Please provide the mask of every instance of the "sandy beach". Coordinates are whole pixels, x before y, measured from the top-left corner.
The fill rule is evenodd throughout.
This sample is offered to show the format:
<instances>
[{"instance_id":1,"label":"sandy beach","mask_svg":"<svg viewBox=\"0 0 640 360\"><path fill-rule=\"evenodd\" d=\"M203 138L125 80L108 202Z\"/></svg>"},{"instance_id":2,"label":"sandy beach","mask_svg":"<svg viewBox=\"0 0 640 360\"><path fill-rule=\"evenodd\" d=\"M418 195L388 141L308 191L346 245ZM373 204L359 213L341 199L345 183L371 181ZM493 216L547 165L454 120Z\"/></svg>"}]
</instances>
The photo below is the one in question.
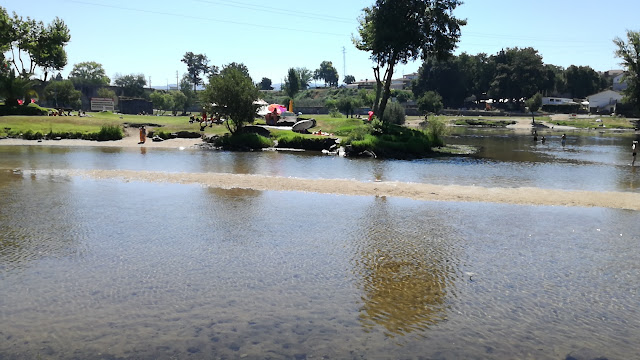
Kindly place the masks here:
<instances>
[{"instance_id":1,"label":"sandy beach","mask_svg":"<svg viewBox=\"0 0 640 360\"><path fill-rule=\"evenodd\" d=\"M50 169L46 170L24 170L24 172L44 172L62 176L77 176L96 179L116 179L124 181L161 182L199 185L226 189L239 188L269 191L293 191L340 195L394 197L428 201L482 202L529 205L595 207L640 210L640 194L627 192L572 191L529 187L515 188L498 187L490 188L476 186L442 185L401 182L364 182L340 179L311 179L220 173L173 173L119 170L65 170ZM147 147L180 149L193 148L202 143L201 139L172 139L161 142L148 141L144 144L138 144L138 137L128 136L121 140L104 142L81 140L45 140L41 142L18 139L1 139L0 145L61 146Z\"/></svg>"}]
</instances>

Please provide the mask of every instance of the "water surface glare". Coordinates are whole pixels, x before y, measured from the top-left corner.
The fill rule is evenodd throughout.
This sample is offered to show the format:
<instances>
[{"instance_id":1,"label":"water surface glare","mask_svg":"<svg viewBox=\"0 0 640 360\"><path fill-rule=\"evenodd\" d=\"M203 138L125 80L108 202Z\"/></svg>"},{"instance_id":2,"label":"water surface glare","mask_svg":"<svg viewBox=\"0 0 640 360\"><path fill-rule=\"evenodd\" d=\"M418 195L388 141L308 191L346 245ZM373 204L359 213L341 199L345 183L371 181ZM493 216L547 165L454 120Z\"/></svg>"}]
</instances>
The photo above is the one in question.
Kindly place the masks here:
<instances>
[{"instance_id":1,"label":"water surface glare","mask_svg":"<svg viewBox=\"0 0 640 360\"><path fill-rule=\"evenodd\" d=\"M205 358L309 358L564 359L568 354L588 353L593 358L624 359L639 358L640 316L637 280L640 276L640 225L637 211L602 209L416 201L369 196L361 197L240 189L229 190L190 185L128 182L49 175L26 175L3 171L0 180L0 359L58 358L63 359L131 358L136 359ZM15 161L33 161L30 155Z\"/></svg>"}]
</instances>

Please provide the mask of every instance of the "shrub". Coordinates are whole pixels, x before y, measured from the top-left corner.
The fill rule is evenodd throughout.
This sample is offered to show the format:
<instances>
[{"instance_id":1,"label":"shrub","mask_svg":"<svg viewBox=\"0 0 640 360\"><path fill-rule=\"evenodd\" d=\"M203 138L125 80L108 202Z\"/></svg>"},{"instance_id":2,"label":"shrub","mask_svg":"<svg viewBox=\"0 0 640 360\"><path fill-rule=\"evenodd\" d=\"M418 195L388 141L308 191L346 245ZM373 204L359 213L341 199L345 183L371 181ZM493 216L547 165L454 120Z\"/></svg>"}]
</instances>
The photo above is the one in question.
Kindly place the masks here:
<instances>
[{"instance_id":1,"label":"shrub","mask_svg":"<svg viewBox=\"0 0 640 360\"><path fill-rule=\"evenodd\" d=\"M253 133L238 133L232 135L226 134L213 140L213 145L229 150L238 150L243 151L250 150L254 150L271 147L273 142L269 138Z\"/></svg>"},{"instance_id":2,"label":"shrub","mask_svg":"<svg viewBox=\"0 0 640 360\"><path fill-rule=\"evenodd\" d=\"M38 106L34 104L28 105L4 105L0 106L0 116L15 115L37 116L41 116L49 114L47 110Z\"/></svg>"},{"instance_id":3,"label":"shrub","mask_svg":"<svg viewBox=\"0 0 640 360\"><path fill-rule=\"evenodd\" d=\"M329 112L329 116L333 118L341 118L344 116L338 110L334 108Z\"/></svg>"},{"instance_id":4,"label":"shrub","mask_svg":"<svg viewBox=\"0 0 640 360\"><path fill-rule=\"evenodd\" d=\"M99 141L118 140L123 139L123 131L119 126L115 125L103 125L98 133L96 134L95 139Z\"/></svg>"},{"instance_id":5,"label":"shrub","mask_svg":"<svg viewBox=\"0 0 640 360\"><path fill-rule=\"evenodd\" d=\"M446 123L442 120L435 118L428 121L427 126L427 133L431 142L433 146L443 146L444 144L442 137L447 134L448 130Z\"/></svg>"},{"instance_id":6,"label":"shrub","mask_svg":"<svg viewBox=\"0 0 640 360\"><path fill-rule=\"evenodd\" d=\"M390 102L385 109L383 116L383 122L391 124L400 125L404 125L406 118L405 110L403 106L396 102Z\"/></svg>"}]
</instances>

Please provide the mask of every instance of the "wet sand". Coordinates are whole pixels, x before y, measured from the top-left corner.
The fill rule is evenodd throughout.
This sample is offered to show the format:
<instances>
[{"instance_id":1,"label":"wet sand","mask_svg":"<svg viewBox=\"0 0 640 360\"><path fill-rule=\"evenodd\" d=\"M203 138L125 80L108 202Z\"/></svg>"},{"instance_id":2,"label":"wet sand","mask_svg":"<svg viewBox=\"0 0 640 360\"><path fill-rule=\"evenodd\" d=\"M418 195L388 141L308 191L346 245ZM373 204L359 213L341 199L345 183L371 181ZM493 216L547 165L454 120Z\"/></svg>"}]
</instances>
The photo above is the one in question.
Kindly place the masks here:
<instances>
[{"instance_id":1,"label":"wet sand","mask_svg":"<svg viewBox=\"0 0 640 360\"><path fill-rule=\"evenodd\" d=\"M185 184L196 184L209 187L229 189L236 188L270 191L293 191L340 195L363 196L396 197L427 201L482 202L529 205L591 207L597 207L640 210L640 193L583 191L571 191L525 187L521 188L489 188L474 186L443 185L397 182L365 182L341 179L309 179L255 175L216 173L175 173L117 170L60 170L54 172L60 175L77 176L96 179L118 179L123 181L162 182Z\"/></svg>"}]
</instances>

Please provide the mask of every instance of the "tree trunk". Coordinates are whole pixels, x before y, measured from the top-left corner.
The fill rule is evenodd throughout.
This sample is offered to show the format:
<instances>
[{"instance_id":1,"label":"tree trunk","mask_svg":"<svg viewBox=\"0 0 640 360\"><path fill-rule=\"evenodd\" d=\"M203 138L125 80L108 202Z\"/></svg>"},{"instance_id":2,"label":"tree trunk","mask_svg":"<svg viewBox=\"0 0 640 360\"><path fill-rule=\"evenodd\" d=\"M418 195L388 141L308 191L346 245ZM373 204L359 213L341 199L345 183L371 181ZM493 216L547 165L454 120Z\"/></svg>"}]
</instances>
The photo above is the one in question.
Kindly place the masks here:
<instances>
[{"instance_id":1,"label":"tree trunk","mask_svg":"<svg viewBox=\"0 0 640 360\"><path fill-rule=\"evenodd\" d=\"M396 61L396 54L394 54L391 60L388 64L388 67L385 73L385 81L383 94L379 109L380 112L379 117L381 120L386 108L387 102L390 97L390 86L393 75L394 68Z\"/></svg>"},{"instance_id":2,"label":"tree trunk","mask_svg":"<svg viewBox=\"0 0 640 360\"><path fill-rule=\"evenodd\" d=\"M379 70L379 66L374 68L373 68L376 81L376 95L375 100L373 106L373 111L375 116L378 116L379 103L381 94L382 87L382 83L380 79Z\"/></svg>"},{"instance_id":3,"label":"tree trunk","mask_svg":"<svg viewBox=\"0 0 640 360\"><path fill-rule=\"evenodd\" d=\"M535 124L535 120L534 113L532 110L531 115L532 113L532 124Z\"/></svg>"}]
</instances>

